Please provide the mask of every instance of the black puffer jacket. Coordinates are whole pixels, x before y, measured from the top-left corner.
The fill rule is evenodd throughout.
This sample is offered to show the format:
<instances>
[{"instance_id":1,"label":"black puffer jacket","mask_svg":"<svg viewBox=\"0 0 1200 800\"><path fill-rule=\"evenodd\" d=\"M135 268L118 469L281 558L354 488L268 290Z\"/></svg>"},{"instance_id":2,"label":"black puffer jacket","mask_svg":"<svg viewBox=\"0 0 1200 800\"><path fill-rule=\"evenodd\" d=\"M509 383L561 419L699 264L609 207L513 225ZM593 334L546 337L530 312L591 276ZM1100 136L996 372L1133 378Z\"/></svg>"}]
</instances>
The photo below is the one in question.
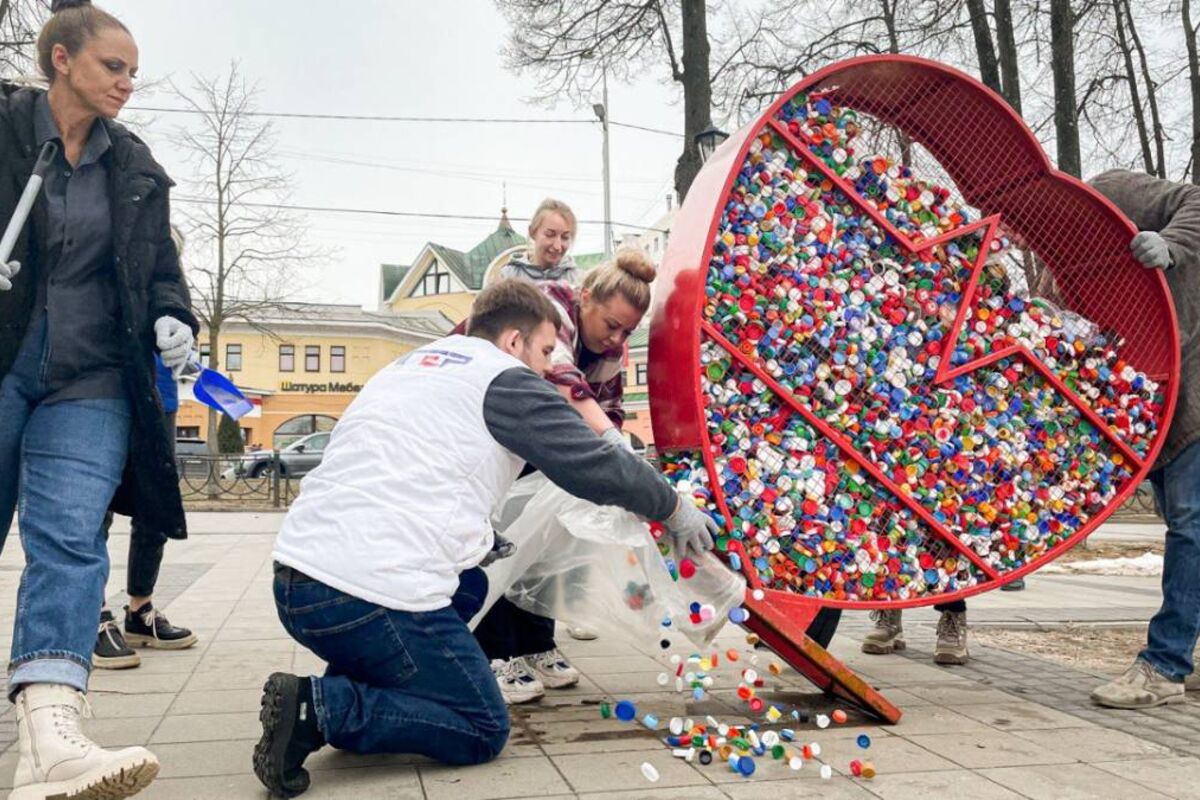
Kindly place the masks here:
<instances>
[{"instance_id":1,"label":"black puffer jacket","mask_svg":"<svg viewBox=\"0 0 1200 800\"><path fill-rule=\"evenodd\" d=\"M106 152L113 233L113 257L120 309L121 346L124 353L124 377L133 415L130 454L121 488L113 502L113 510L134 517L146 535L163 534L172 538L185 538L186 528L171 445L161 420L163 412L155 390L155 348L154 321L167 314L198 330L198 324L190 309L190 297L170 234L168 191L173 184L144 143L118 123L104 121L113 146ZM12 215L38 155L34 129L34 103L39 90L0 84L0 231ZM47 211L43 197L37 204L11 257L24 266L10 291L0 293L0 380L11 369L34 310L37 281L44 264Z\"/></svg>"}]
</instances>

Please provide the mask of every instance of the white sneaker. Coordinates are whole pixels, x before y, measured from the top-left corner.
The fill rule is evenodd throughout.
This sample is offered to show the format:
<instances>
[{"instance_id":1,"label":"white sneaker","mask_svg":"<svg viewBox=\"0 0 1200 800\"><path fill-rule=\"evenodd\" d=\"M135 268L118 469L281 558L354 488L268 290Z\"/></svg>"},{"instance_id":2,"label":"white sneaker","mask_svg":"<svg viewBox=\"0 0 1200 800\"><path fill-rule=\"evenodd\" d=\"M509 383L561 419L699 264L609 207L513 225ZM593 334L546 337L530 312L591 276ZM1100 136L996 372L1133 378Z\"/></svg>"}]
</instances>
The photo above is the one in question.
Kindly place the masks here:
<instances>
[{"instance_id":1,"label":"white sneaker","mask_svg":"<svg viewBox=\"0 0 1200 800\"><path fill-rule=\"evenodd\" d=\"M584 641L590 641L598 638L598 634L593 630L587 627L572 625L567 625L568 634L574 639Z\"/></svg>"},{"instance_id":2,"label":"white sneaker","mask_svg":"<svg viewBox=\"0 0 1200 800\"><path fill-rule=\"evenodd\" d=\"M29 684L16 697L19 756L10 800L43 800L47 798L69 798L73 800L119 800L136 794L149 785L158 774L159 764L155 756L143 747L133 747L112 751L102 749L81 732L80 721L87 702L84 695L72 687L56 684Z\"/></svg>"},{"instance_id":3,"label":"white sneaker","mask_svg":"<svg viewBox=\"0 0 1200 800\"><path fill-rule=\"evenodd\" d=\"M545 692L544 684L530 672L523 658L517 657L507 660L493 659L491 666L506 704L510 705L527 703L541 698Z\"/></svg>"},{"instance_id":4,"label":"white sneaker","mask_svg":"<svg viewBox=\"0 0 1200 800\"><path fill-rule=\"evenodd\" d=\"M534 674L546 688L555 689L567 688L578 683L580 678L580 673L573 667L569 663L557 647L547 652L524 657L526 661Z\"/></svg>"}]
</instances>

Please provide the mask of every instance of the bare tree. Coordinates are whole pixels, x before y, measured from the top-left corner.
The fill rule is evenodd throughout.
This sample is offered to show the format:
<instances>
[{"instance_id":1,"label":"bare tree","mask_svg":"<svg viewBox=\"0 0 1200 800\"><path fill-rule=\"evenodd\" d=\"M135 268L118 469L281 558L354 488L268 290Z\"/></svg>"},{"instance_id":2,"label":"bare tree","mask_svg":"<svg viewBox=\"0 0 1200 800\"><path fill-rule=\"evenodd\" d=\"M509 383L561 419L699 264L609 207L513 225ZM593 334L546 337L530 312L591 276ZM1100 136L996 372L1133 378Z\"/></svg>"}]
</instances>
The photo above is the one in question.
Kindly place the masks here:
<instances>
[{"instance_id":1,"label":"bare tree","mask_svg":"<svg viewBox=\"0 0 1200 800\"><path fill-rule=\"evenodd\" d=\"M1022 113L1020 78L1020 59L1013 19L1011 0L995 0L994 8L998 57L1004 97L1018 114Z\"/></svg>"},{"instance_id":2,"label":"bare tree","mask_svg":"<svg viewBox=\"0 0 1200 800\"><path fill-rule=\"evenodd\" d=\"M281 207L292 181L273 158L274 136L271 123L253 115L257 90L245 82L235 61L226 76L211 78L194 76L190 90L171 86L184 104L196 114L197 124L179 130L174 140L189 156L194 168L190 197L185 199L183 216L191 255L187 271L195 312L208 331L211 368L219 369L221 332L225 323L237 320L269 334L260 321L271 312L288 311L287 302L299 289L305 268L323 254L307 245L300 220ZM209 410L209 451L217 453L217 411Z\"/></svg>"},{"instance_id":3,"label":"bare tree","mask_svg":"<svg viewBox=\"0 0 1200 800\"><path fill-rule=\"evenodd\" d=\"M35 59L34 52L37 36L43 24L49 15L50 0L0 0L0 76L15 77L33 72Z\"/></svg>"},{"instance_id":4,"label":"bare tree","mask_svg":"<svg viewBox=\"0 0 1200 800\"><path fill-rule=\"evenodd\" d=\"M712 84L722 68L712 71L710 61L709 13L704 0L644 0L624 4L609 0L496 0L512 29L505 51L507 65L518 72L530 72L540 77L540 101L553 102L564 96L583 104L593 95L604 71L621 80L666 68L667 74L682 90L685 117L684 146L676 168L675 189L683 199L701 164L693 138L712 124ZM754 36L762 23L746 35ZM740 48L735 43L731 58Z\"/></svg>"},{"instance_id":5,"label":"bare tree","mask_svg":"<svg viewBox=\"0 0 1200 800\"><path fill-rule=\"evenodd\" d=\"M1193 24L1191 15L1190 0L1182 0L1180 10L1187 53L1187 68L1191 101L1191 140L1189 164L1186 174L1190 173L1192 183L1200 185L1200 54L1197 41L1197 25Z\"/></svg>"},{"instance_id":6,"label":"bare tree","mask_svg":"<svg viewBox=\"0 0 1200 800\"><path fill-rule=\"evenodd\" d=\"M1070 0L1050 0L1050 23L1053 83L1054 87L1054 114L1058 168L1079 178L1082 169L1075 85L1075 11Z\"/></svg>"}]
</instances>

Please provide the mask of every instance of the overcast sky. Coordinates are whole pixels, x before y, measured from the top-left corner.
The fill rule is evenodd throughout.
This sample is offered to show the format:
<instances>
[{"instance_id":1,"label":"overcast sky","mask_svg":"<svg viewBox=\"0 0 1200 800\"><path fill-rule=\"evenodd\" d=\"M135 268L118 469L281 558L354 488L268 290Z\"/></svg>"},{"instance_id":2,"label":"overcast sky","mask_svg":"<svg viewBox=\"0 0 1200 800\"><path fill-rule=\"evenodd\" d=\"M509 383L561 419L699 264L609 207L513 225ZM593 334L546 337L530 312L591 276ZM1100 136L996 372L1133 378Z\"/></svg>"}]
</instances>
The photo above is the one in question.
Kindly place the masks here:
<instances>
[{"instance_id":1,"label":"overcast sky","mask_svg":"<svg viewBox=\"0 0 1200 800\"><path fill-rule=\"evenodd\" d=\"M183 86L193 73L217 76L239 58L244 75L259 84L262 111L350 114L591 119L591 108L574 108L567 100L550 110L524 102L536 90L533 77L517 77L503 67L500 51L508 31L505 20L488 0L460 0L436 3L389 0L254 2L227 0L108 0L100 4L128 24L139 44L142 75L151 80L170 77ZM511 216L528 216L541 199L549 194L570 202L581 219L603 219L600 125L517 125L275 120L280 161L295 177L293 204L499 216L505 180ZM312 241L339 249L304 299L373 305L380 263L410 263L427 240L466 250L495 229L495 222L391 218L315 213L308 216ZM649 226L663 213L682 139L628 129L611 129L613 220ZM660 72L635 85L610 84L610 119L681 132L682 109ZM170 133L188 118L164 113L140 130L183 193L190 168L170 143ZM602 249L602 227L583 224L576 250L586 252ZM178 101L158 91L151 97L135 97L131 104L178 105Z\"/></svg>"}]
</instances>

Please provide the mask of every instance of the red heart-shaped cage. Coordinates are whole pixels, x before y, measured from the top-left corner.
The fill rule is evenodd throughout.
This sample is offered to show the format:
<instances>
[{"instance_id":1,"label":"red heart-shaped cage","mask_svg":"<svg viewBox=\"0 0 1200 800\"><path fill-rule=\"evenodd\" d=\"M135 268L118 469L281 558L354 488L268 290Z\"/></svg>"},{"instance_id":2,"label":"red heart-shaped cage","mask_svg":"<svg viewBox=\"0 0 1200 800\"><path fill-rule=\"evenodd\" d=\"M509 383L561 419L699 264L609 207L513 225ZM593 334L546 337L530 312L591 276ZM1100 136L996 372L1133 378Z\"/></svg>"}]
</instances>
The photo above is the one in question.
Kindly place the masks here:
<instances>
[{"instance_id":1,"label":"red heart-shaped cage","mask_svg":"<svg viewBox=\"0 0 1200 800\"><path fill-rule=\"evenodd\" d=\"M650 335L650 392L655 440L666 474L725 523L718 547L752 585L781 600L849 608L907 607L942 602L986 591L1035 570L1085 538L1137 488L1159 453L1174 406L1179 359L1175 314L1164 278L1133 260L1128 243L1137 230L1095 190L1052 167L1035 137L1004 101L973 78L933 61L904 56L873 56L837 63L800 82L717 150L698 175L674 223L657 286Z\"/></svg>"}]
</instances>

